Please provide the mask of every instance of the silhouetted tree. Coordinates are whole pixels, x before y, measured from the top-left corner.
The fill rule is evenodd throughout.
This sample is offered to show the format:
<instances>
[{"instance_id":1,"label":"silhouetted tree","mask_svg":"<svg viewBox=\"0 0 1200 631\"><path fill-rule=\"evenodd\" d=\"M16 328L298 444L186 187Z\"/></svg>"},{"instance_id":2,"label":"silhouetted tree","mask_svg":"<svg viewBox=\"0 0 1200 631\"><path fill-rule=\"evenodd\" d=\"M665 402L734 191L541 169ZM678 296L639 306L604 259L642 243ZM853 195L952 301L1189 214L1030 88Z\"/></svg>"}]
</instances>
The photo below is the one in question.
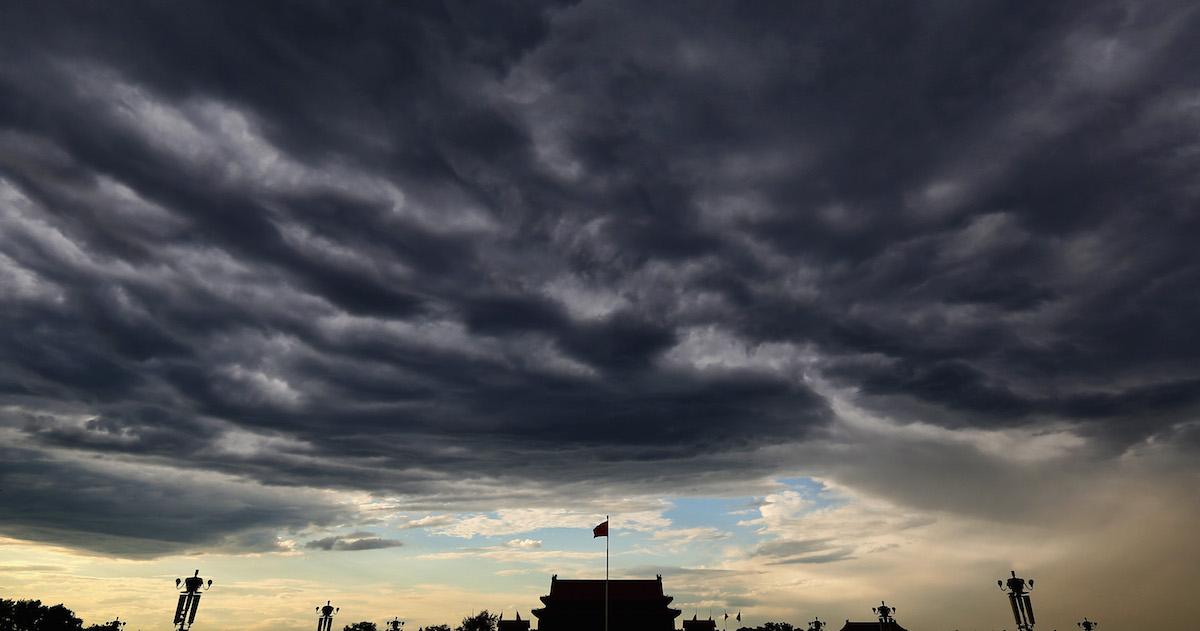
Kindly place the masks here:
<instances>
[{"instance_id":1,"label":"silhouetted tree","mask_svg":"<svg viewBox=\"0 0 1200 631\"><path fill-rule=\"evenodd\" d=\"M741 627L736 630L738 631L795 631L794 627L789 623L783 622L765 622L764 624L758 627Z\"/></svg>"},{"instance_id":2,"label":"silhouetted tree","mask_svg":"<svg viewBox=\"0 0 1200 631\"><path fill-rule=\"evenodd\" d=\"M345 626L343 631L378 631L377 625L373 622L365 621L361 621Z\"/></svg>"},{"instance_id":3,"label":"silhouetted tree","mask_svg":"<svg viewBox=\"0 0 1200 631\"><path fill-rule=\"evenodd\" d=\"M38 600L15 600L0 599L0 631L80 631L82 627L82 620L76 617L72 611L61 604L52 606L45 606Z\"/></svg>"},{"instance_id":4,"label":"silhouetted tree","mask_svg":"<svg viewBox=\"0 0 1200 631\"><path fill-rule=\"evenodd\" d=\"M461 625L454 630L456 631L495 631L499 614L492 614L486 609L477 614L463 619Z\"/></svg>"}]
</instances>

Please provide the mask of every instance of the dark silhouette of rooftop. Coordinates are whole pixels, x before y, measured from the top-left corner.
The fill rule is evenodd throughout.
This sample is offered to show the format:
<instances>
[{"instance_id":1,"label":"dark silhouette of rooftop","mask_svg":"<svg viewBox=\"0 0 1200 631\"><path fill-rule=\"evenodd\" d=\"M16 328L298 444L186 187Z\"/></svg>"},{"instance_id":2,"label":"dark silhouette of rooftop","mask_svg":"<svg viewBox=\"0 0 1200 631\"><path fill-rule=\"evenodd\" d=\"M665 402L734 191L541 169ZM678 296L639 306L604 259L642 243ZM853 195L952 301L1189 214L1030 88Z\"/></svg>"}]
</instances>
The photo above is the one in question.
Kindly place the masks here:
<instances>
[{"instance_id":1,"label":"dark silhouette of rooftop","mask_svg":"<svg viewBox=\"0 0 1200 631\"><path fill-rule=\"evenodd\" d=\"M518 611L514 620L505 620L502 613L497 621L497 631L529 631L530 627L530 621L521 619Z\"/></svg>"},{"instance_id":2,"label":"dark silhouette of rooftop","mask_svg":"<svg viewBox=\"0 0 1200 631\"><path fill-rule=\"evenodd\" d=\"M683 631L716 631L716 622L710 618L702 620L698 618L695 614L691 620L684 620L682 623Z\"/></svg>"},{"instance_id":3,"label":"dark silhouette of rooftop","mask_svg":"<svg viewBox=\"0 0 1200 631\"><path fill-rule=\"evenodd\" d=\"M897 623L892 614L896 613L896 608L888 605L882 600L880 606L872 608L872 612L876 614L878 619L872 622L852 622L847 619L841 631L908 631Z\"/></svg>"},{"instance_id":4,"label":"dark silhouette of rooftop","mask_svg":"<svg viewBox=\"0 0 1200 631\"><path fill-rule=\"evenodd\" d=\"M538 631L603 631L605 616L605 581L601 579L558 579L556 574L552 579L550 593L541 597L544 607L532 610L533 615L538 618ZM664 595L661 576L654 579L621 579L608 581L608 631L675 631L674 619L680 615L680 610L668 607L674 597Z\"/></svg>"},{"instance_id":5,"label":"dark silhouette of rooftop","mask_svg":"<svg viewBox=\"0 0 1200 631\"><path fill-rule=\"evenodd\" d=\"M635 602L648 601L669 603L673 598L663 593L661 579L614 579L608 581L608 597L610 602L623 601ZM606 582L602 579L562 579L552 578L551 593L540 598L544 604L548 598L563 601L591 601L598 598L603 601Z\"/></svg>"},{"instance_id":6,"label":"dark silhouette of rooftop","mask_svg":"<svg viewBox=\"0 0 1200 631\"><path fill-rule=\"evenodd\" d=\"M864 622L852 622L847 620L840 631L908 631L895 621L885 622L876 621Z\"/></svg>"}]
</instances>

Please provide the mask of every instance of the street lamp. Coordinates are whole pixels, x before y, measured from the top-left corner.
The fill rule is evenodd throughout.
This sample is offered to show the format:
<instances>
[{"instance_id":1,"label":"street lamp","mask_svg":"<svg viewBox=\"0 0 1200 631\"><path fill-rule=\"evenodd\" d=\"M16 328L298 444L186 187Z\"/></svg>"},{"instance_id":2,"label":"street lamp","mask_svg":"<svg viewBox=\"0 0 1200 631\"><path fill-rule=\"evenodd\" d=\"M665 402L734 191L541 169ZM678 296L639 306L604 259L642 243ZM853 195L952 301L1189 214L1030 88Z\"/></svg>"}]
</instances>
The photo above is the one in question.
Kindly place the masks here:
<instances>
[{"instance_id":1,"label":"street lamp","mask_svg":"<svg viewBox=\"0 0 1200 631\"><path fill-rule=\"evenodd\" d=\"M1099 622L1090 621L1086 616L1081 622L1077 622L1077 626L1081 628L1084 631L1092 631L1099 626Z\"/></svg>"},{"instance_id":2,"label":"street lamp","mask_svg":"<svg viewBox=\"0 0 1200 631\"><path fill-rule=\"evenodd\" d=\"M1026 580L1015 575L1015 571L1010 571L1011 576L1008 580L1001 579L996 582L1002 591L1007 593L1018 631L1033 631L1035 620L1031 601L1028 594L1032 591L1034 583L1033 579Z\"/></svg>"},{"instance_id":3,"label":"street lamp","mask_svg":"<svg viewBox=\"0 0 1200 631\"><path fill-rule=\"evenodd\" d=\"M880 624L896 622L892 614L896 612L896 608L889 606L882 600L880 607L873 607L872 611L878 615Z\"/></svg>"},{"instance_id":4,"label":"street lamp","mask_svg":"<svg viewBox=\"0 0 1200 631\"><path fill-rule=\"evenodd\" d=\"M820 620L815 616L814 619L808 623L808 631L822 631L828 623Z\"/></svg>"},{"instance_id":5,"label":"street lamp","mask_svg":"<svg viewBox=\"0 0 1200 631\"><path fill-rule=\"evenodd\" d=\"M174 618L174 624L177 631L188 631L193 623L197 612L202 590L206 590L212 587L212 580L205 581L196 570L193 576L186 579L176 579L175 583L178 590L182 584L184 589L180 594Z\"/></svg>"},{"instance_id":6,"label":"street lamp","mask_svg":"<svg viewBox=\"0 0 1200 631\"><path fill-rule=\"evenodd\" d=\"M385 622L385 627L390 631L400 631L405 623L406 622L397 618L399 617L394 617L393 619Z\"/></svg>"},{"instance_id":7,"label":"street lamp","mask_svg":"<svg viewBox=\"0 0 1200 631\"><path fill-rule=\"evenodd\" d=\"M331 605L329 600L325 606L317 607L316 610L319 614L318 618L317 631L332 631L333 616L341 609Z\"/></svg>"}]
</instances>

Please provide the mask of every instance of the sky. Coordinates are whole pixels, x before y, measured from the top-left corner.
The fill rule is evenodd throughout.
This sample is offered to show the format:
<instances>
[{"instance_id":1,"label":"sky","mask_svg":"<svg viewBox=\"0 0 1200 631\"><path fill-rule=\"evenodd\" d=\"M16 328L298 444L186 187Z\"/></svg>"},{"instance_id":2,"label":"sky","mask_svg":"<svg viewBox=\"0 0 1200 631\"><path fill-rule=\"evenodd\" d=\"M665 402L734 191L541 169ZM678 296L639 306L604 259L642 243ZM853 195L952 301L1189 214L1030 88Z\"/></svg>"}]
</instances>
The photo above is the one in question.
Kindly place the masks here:
<instances>
[{"instance_id":1,"label":"sky","mask_svg":"<svg viewBox=\"0 0 1200 631\"><path fill-rule=\"evenodd\" d=\"M91 623L118 617L145 631L169 630L177 578L198 570L215 584L202 601L196 629L305 629L326 599L342 608L335 625L400 616L414 627L456 621L481 608L529 617L552 576L602 578L606 549L589 531L610 514L612 577L661 577L684 617L742 613L744 622L868 619L882 599L912 631L1012 629L1007 602L994 583L1012 570L1034 579L1039 628L1067 629L1086 616L1110 629L1187 627L1200 569L1200 335L1200 185L1200 17L1192 2L504 2L62 2L0 4L0 597L64 602Z\"/></svg>"}]
</instances>

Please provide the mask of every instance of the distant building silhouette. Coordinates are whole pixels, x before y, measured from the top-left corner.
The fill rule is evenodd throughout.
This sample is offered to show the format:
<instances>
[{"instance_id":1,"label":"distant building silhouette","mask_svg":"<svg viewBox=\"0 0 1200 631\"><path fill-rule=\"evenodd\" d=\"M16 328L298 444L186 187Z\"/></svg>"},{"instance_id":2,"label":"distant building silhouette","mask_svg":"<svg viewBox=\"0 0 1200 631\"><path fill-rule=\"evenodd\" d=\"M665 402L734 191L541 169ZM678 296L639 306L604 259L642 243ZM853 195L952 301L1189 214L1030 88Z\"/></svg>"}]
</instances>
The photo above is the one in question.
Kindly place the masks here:
<instances>
[{"instance_id":1,"label":"distant building silhouette","mask_svg":"<svg viewBox=\"0 0 1200 631\"><path fill-rule=\"evenodd\" d=\"M664 595L661 575L654 579L625 579L608 581L608 608L609 631L675 631L675 618L682 612L669 606L674 597ZM531 612L538 618L538 631L604 631L605 609L605 580L560 579L555 575L552 580L549 594L540 598L545 606Z\"/></svg>"},{"instance_id":2,"label":"distant building silhouette","mask_svg":"<svg viewBox=\"0 0 1200 631\"><path fill-rule=\"evenodd\" d=\"M519 612L517 612L515 620L504 620L502 612L497 623L497 631L529 631L530 627L530 621L521 619Z\"/></svg>"},{"instance_id":3,"label":"distant building silhouette","mask_svg":"<svg viewBox=\"0 0 1200 631\"><path fill-rule=\"evenodd\" d=\"M716 622L710 618L705 620L699 620L695 614L691 620L684 620L682 623L683 631L716 631Z\"/></svg>"},{"instance_id":4,"label":"distant building silhouette","mask_svg":"<svg viewBox=\"0 0 1200 631\"><path fill-rule=\"evenodd\" d=\"M840 631L908 631L894 621L888 622L873 621L871 622L854 622L846 620L845 624Z\"/></svg>"},{"instance_id":5,"label":"distant building silhouette","mask_svg":"<svg viewBox=\"0 0 1200 631\"><path fill-rule=\"evenodd\" d=\"M897 610L893 607L888 606L885 602L881 602L880 606L871 609L877 615L878 619L872 622L852 622L847 619L841 631L908 631L898 624L892 615Z\"/></svg>"}]
</instances>

